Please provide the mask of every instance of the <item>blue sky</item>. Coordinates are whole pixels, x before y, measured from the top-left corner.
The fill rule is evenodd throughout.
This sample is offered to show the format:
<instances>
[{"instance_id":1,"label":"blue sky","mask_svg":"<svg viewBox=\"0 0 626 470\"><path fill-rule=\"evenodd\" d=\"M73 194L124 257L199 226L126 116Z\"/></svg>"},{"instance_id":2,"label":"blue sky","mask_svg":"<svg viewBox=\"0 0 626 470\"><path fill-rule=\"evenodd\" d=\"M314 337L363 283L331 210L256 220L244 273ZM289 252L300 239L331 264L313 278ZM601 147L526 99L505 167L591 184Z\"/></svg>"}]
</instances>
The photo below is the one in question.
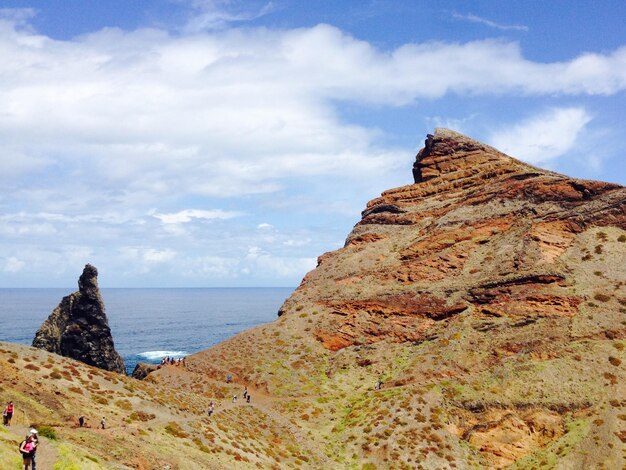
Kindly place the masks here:
<instances>
[{"instance_id":1,"label":"blue sky","mask_svg":"<svg viewBox=\"0 0 626 470\"><path fill-rule=\"evenodd\" d=\"M75 0L1 1L0 8L0 287L72 287L86 262L98 266L102 287L218 286L296 286L320 254L340 247L367 202L387 189L411 183L411 165L425 135L436 127L448 127L493 145L517 158L576 177L626 184L625 148L626 2L412 1L300 1L116 0L89 2Z\"/></svg>"}]
</instances>

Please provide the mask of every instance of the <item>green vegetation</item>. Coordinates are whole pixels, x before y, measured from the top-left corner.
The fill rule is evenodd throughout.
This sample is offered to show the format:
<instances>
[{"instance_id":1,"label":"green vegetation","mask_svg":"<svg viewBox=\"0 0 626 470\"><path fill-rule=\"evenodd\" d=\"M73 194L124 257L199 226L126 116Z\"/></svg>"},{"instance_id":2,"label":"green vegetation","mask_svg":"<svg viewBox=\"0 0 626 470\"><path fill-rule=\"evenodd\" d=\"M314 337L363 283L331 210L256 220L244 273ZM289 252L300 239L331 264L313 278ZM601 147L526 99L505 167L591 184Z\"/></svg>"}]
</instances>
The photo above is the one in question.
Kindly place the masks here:
<instances>
[{"instance_id":1,"label":"green vegetation","mask_svg":"<svg viewBox=\"0 0 626 470\"><path fill-rule=\"evenodd\" d=\"M181 438L185 438L189 437L189 434L185 432L177 422L169 422L165 427L165 431L169 434L176 437Z\"/></svg>"},{"instance_id":2,"label":"green vegetation","mask_svg":"<svg viewBox=\"0 0 626 470\"><path fill-rule=\"evenodd\" d=\"M56 440L57 439L57 435L55 429L49 426L39 426L37 428L39 436L41 436L52 440Z\"/></svg>"}]
</instances>

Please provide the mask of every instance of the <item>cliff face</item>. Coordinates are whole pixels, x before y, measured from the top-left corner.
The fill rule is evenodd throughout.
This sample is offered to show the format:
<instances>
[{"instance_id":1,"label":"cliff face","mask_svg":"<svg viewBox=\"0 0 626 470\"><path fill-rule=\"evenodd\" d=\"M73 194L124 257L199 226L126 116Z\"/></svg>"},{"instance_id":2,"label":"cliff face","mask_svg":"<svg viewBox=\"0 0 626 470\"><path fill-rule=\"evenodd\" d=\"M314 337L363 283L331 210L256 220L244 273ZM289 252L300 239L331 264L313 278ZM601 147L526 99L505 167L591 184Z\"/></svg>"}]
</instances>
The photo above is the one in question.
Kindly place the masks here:
<instances>
[{"instance_id":1,"label":"cliff face","mask_svg":"<svg viewBox=\"0 0 626 470\"><path fill-rule=\"evenodd\" d=\"M120 355L116 352L105 312L104 305L98 288L97 279L98 272L95 267L87 264L78 282L79 291L64 297L61 302L53 311L36 333L32 346L67 357L107 370L125 373L124 363Z\"/></svg>"},{"instance_id":2,"label":"cliff face","mask_svg":"<svg viewBox=\"0 0 626 470\"><path fill-rule=\"evenodd\" d=\"M253 329L188 360L190 367L219 378L229 370L241 381L265 388L269 394L296 397L323 397L324 413L315 407L308 410L306 427L315 432L331 421L336 424L322 443L355 465L368 460L384 467L392 464L430 468L505 467L531 468L559 462L560 468L622 468L626 433L625 347L626 329L626 188L613 184L575 179L524 164L486 145L446 129L437 129L418 154L413 168L414 184L392 189L369 202L342 249L319 256L318 267L306 275L299 287L280 309L278 321ZM372 390L380 379L383 390Z\"/></svg>"}]
</instances>

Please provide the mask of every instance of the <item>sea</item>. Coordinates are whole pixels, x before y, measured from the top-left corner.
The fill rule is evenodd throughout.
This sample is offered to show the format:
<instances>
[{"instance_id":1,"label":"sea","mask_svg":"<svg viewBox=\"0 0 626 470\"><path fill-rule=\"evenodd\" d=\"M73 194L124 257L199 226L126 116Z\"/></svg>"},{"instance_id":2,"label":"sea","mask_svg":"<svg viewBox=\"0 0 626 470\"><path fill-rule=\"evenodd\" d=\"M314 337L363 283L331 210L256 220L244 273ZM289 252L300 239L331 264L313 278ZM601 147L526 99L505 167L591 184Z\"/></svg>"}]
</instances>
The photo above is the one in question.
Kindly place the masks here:
<instances>
[{"instance_id":1,"label":"sea","mask_svg":"<svg viewBox=\"0 0 626 470\"><path fill-rule=\"evenodd\" d=\"M179 358L208 348L242 331L276 319L280 305L293 293L294 288L100 288L116 349L124 359L127 373L131 373L138 362L157 363L164 357ZM0 288L0 341L12 342L30 345L38 328L63 298L76 290L55 288Z\"/></svg>"}]
</instances>

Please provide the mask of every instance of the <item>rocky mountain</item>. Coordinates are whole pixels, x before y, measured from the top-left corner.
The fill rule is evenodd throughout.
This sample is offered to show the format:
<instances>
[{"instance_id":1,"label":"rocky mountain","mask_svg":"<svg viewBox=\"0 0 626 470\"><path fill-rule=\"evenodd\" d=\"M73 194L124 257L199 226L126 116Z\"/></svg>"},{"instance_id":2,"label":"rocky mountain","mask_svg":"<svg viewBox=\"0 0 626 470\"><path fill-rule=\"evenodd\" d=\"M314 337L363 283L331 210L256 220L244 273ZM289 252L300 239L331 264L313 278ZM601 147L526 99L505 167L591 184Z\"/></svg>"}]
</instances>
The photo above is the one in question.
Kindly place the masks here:
<instances>
[{"instance_id":1,"label":"rocky mountain","mask_svg":"<svg viewBox=\"0 0 626 470\"><path fill-rule=\"evenodd\" d=\"M306 429L318 434L318 444L342 467L366 461L379 466L430 468L510 467L623 468L626 433L626 395L624 385L624 340L626 333L626 188L613 184L575 179L527 165L475 140L446 129L437 129L417 155L413 170L414 184L392 189L369 202L342 249L319 256L318 264L281 308L278 321L244 333L187 361L194 369L217 377L232 371L240 381L260 386L272 395L318 401L301 410ZM379 380L383 389L373 390Z\"/></svg>"},{"instance_id":2,"label":"rocky mountain","mask_svg":"<svg viewBox=\"0 0 626 470\"><path fill-rule=\"evenodd\" d=\"M114 344L97 282L98 270L87 263L78 281L79 290L65 297L44 322L36 333L32 346L67 357L107 370L125 373L124 362L115 349Z\"/></svg>"}]
</instances>

